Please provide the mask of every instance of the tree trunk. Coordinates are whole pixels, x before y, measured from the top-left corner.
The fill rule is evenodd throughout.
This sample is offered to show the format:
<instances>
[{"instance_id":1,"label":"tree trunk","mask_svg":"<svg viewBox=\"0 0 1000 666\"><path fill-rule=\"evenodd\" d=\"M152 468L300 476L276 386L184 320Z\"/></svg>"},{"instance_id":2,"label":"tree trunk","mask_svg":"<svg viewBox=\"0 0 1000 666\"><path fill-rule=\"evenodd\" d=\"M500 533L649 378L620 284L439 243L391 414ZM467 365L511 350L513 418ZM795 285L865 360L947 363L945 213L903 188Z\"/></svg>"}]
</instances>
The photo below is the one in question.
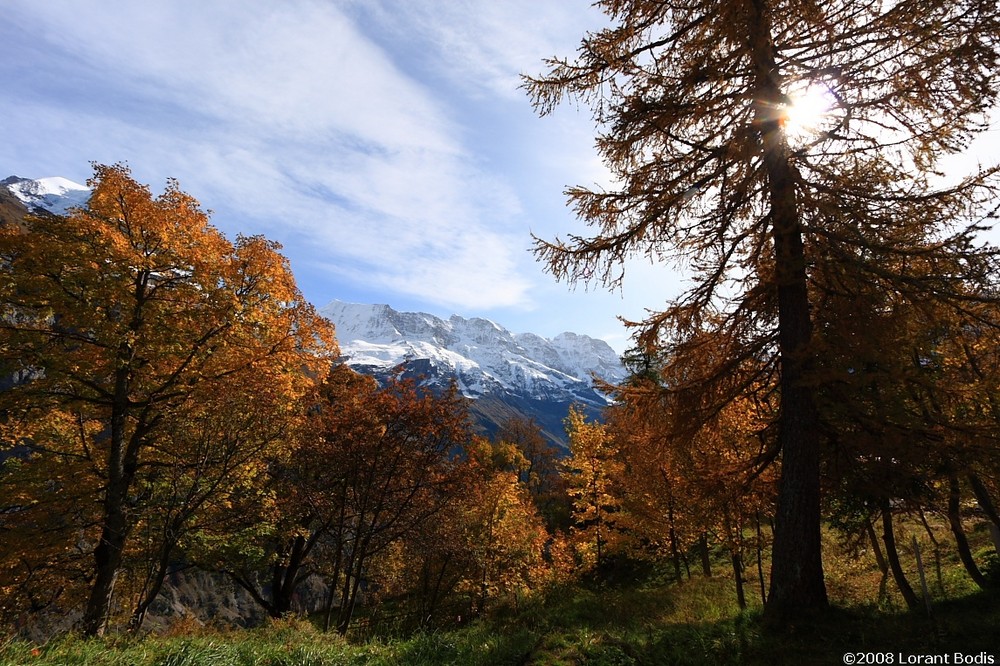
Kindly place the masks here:
<instances>
[{"instance_id":1,"label":"tree trunk","mask_svg":"<svg viewBox=\"0 0 1000 666\"><path fill-rule=\"evenodd\" d=\"M129 630L134 633L141 628L149 608L160 593L169 567L171 554L173 553L175 543L169 541L161 547L155 571L152 575L149 586L133 613L129 623Z\"/></svg>"},{"instance_id":2,"label":"tree trunk","mask_svg":"<svg viewBox=\"0 0 1000 666\"><path fill-rule=\"evenodd\" d=\"M977 566L972 555L970 547L962 525L960 514L960 490L958 478L952 473L949 477L949 492L947 512L950 527L955 537L958 552L963 565L971 578L982 589L988 588L988 582Z\"/></svg>"},{"instance_id":3,"label":"tree trunk","mask_svg":"<svg viewBox=\"0 0 1000 666\"><path fill-rule=\"evenodd\" d=\"M431 619L436 613L441 594L441 590L447 569L452 557L451 553L447 553L442 562L434 585L430 592L430 596L425 611L421 620L421 626L429 626Z\"/></svg>"},{"instance_id":4,"label":"tree trunk","mask_svg":"<svg viewBox=\"0 0 1000 666\"><path fill-rule=\"evenodd\" d=\"M757 570L762 604L766 605L767 599L765 578L762 559L763 543L760 517L760 513L758 510L755 515L756 523L756 540L755 545Z\"/></svg>"},{"instance_id":5,"label":"tree trunk","mask_svg":"<svg viewBox=\"0 0 1000 666\"><path fill-rule=\"evenodd\" d=\"M306 538L300 535L293 540L289 553L287 565L274 565L272 580L272 607L270 611L271 618L283 618L291 612L292 600L298 581L298 577L304 560L309 550Z\"/></svg>"},{"instance_id":6,"label":"tree trunk","mask_svg":"<svg viewBox=\"0 0 1000 666\"><path fill-rule=\"evenodd\" d=\"M990 533L993 541L995 550L1000 554L1000 517L990 495L988 490L977 475L973 473L969 473L967 477L974 494L980 507L988 517L991 523Z\"/></svg>"},{"instance_id":7,"label":"tree trunk","mask_svg":"<svg viewBox=\"0 0 1000 666\"><path fill-rule=\"evenodd\" d=\"M927 520L923 510L921 507L919 514L923 526L933 546L936 580L939 592L942 597L946 596L946 592L943 581L943 573L942 568L940 543L935 536L932 529Z\"/></svg>"},{"instance_id":8,"label":"tree trunk","mask_svg":"<svg viewBox=\"0 0 1000 666\"><path fill-rule=\"evenodd\" d=\"M703 532L699 540L699 548L703 575L707 578L712 578L711 562L707 534Z\"/></svg>"},{"instance_id":9,"label":"tree trunk","mask_svg":"<svg viewBox=\"0 0 1000 666\"><path fill-rule=\"evenodd\" d=\"M363 572L364 559L361 557L357 557L349 577L352 581L345 599L342 599L340 616L338 620L337 632L343 636L347 634L354 612Z\"/></svg>"},{"instance_id":10,"label":"tree trunk","mask_svg":"<svg viewBox=\"0 0 1000 666\"><path fill-rule=\"evenodd\" d=\"M737 548L731 548L731 559L735 581L738 606L742 610L746 608L746 601L744 587L742 558Z\"/></svg>"},{"instance_id":11,"label":"tree trunk","mask_svg":"<svg viewBox=\"0 0 1000 666\"><path fill-rule=\"evenodd\" d=\"M865 518L865 529L872 547L876 562L881 574L879 585L877 601L880 606L886 596L887 581L889 574L889 565L884 556L873 526L869 518Z\"/></svg>"},{"instance_id":12,"label":"tree trunk","mask_svg":"<svg viewBox=\"0 0 1000 666\"><path fill-rule=\"evenodd\" d=\"M764 166L767 176L777 298L781 408L778 420L777 436L782 455L782 470L775 516L771 584L765 615L773 622L789 619L802 613L827 608L827 599L821 557L820 522L820 448L818 416L806 377L812 328L803 241L796 196L796 179L787 142L775 110L784 104L785 98L779 86L780 76L776 63L770 20L763 0L748 0L748 30L752 48L755 95L754 126L761 139Z\"/></svg>"},{"instance_id":13,"label":"tree trunk","mask_svg":"<svg viewBox=\"0 0 1000 666\"><path fill-rule=\"evenodd\" d=\"M129 395L129 369L127 363L131 348L124 342L118 356L126 360L116 373L114 395L110 423L111 427L108 457L108 479L104 497L100 540L94 552L95 577L81 623L82 633L86 636L102 636L108 628L115 586L121 567L124 549L130 527L126 513L128 494L133 482L137 468L138 448L141 438L141 426L137 426L130 441L126 442L126 429Z\"/></svg>"},{"instance_id":14,"label":"tree trunk","mask_svg":"<svg viewBox=\"0 0 1000 666\"><path fill-rule=\"evenodd\" d=\"M668 535L672 561L675 573L675 577L678 584L683 582L680 553L678 543L675 527L675 520L673 506L672 495L668 497L668 525L669 523Z\"/></svg>"},{"instance_id":15,"label":"tree trunk","mask_svg":"<svg viewBox=\"0 0 1000 666\"><path fill-rule=\"evenodd\" d=\"M124 498L118 499L119 493L112 493L110 489L105 504L105 514L100 541L94 552L95 578L82 620L82 631L85 636L102 636L107 630L113 599L115 585L120 571L124 547L127 521L123 510Z\"/></svg>"},{"instance_id":16,"label":"tree trunk","mask_svg":"<svg viewBox=\"0 0 1000 666\"><path fill-rule=\"evenodd\" d=\"M899 560L893 529L891 508L885 499L882 509L883 539L886 549L886 557L894 579L907 606L911 611L919 607L919 601L911 585L908 583Z\"/></svg>"},{"instance_id":17,"label":"tree trunk","mask_svg":"<svg viewBox=\"0 0 1000 666\"><path fill-rule=\"evenodd\" d=\"M865 529L872 547L874 556L879 569L884 574L888 572L889 567L878 541L878 539L870 520L866 518L865 523Z\"/></svg>"},{"instance_id":18,"label":"tree trunk","mask_svg":"<svg viewBox=\"0 0 1000 666\"><path fill-rule=\"evenodd\" d=\"M335 597L341 570L343 555L343 546L342 535L338 534L333 573L330 580L330 584L324 610L324 624L323 628L324 632L328 632L331 626L333 603Z\"/></svg>"}]
</instances>

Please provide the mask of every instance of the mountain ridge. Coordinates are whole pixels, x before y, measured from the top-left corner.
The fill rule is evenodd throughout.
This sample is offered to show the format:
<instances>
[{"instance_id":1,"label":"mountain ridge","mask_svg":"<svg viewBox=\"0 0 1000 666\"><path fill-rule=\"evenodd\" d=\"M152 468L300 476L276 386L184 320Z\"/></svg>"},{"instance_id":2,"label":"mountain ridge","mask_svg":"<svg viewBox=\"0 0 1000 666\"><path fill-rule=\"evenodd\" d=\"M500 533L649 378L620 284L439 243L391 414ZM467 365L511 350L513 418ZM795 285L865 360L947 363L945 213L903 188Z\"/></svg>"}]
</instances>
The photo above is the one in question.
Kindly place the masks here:
<instances>
[{"instance_id":1,"label":"mountain ridge","mask_svg":"<svg viewBox=\"0 0 1000 666\"><path fill-rule=\"evenodd\" d=\"M614 350L604 341L577 333L562 333L550 339L531 333L515 334L489 319L454 316L445 319L423 312L400 312L385 304L359 304L335 300L318 310L334 324L343 359L355 370L381 379L396 373L417 379L422 385L443 389L454 380L462 394L470 399L470 411L485 434L494 434L511 418L533 419L548 440L563 449L566 445L563 422L573 404L580 406L592 417L597 417L610 400L593 385L595 377L612 384L619 383L628 375Z\"/></svg>"},{"instance_id":2,"label":"mountain ridge","mask_svg":"<svg viewBox=\"0 0 1000 666\"><path fill-rule=\"evenodd\" d=\"M423 312L400 312L385 304L359 304L335 300L318 310L335 324L339 343L349 365L385 370L419 359L426 359L437 368L450 370L455 376L463 393L471 399L508 390L534 398L575 399L595 406L607 404L607 398L592 386L591 375L615 384L625 378L625 372L616 353L606 342L586 335L564 332L550 339L531 333L515 334L491 320L453 315L447 320Z\"/></svg>"},{"instance_id":3,"label":"mountain ridge","mask_svg":"<svg viewBox=\"0 0 1000 666\"><path fill-rule=\"evenodd\" d=\"M462 394L471 399L470 411L487 434L495 433L508 418L533 418L545 435L557 445L565 446L563 423L571 405L579 405L595 418L609 402L608 397L594 387L593 377L615 385L627 375L616 352L606 342L583 334L564 332L550 339L531 333L515 333L488 319L455 315L445 319L426 313L397 311L387 304L361 304L335 300L318 310L334 323L345 362L360 372L382 378L399 372L433 388L444 388L454 380ZM62 177L34 179L12 176L0 181L4 217L15 223L24 213L43 210L62 215L74 207L86 205L91 189Z\"/></svg>"}]
</instances>

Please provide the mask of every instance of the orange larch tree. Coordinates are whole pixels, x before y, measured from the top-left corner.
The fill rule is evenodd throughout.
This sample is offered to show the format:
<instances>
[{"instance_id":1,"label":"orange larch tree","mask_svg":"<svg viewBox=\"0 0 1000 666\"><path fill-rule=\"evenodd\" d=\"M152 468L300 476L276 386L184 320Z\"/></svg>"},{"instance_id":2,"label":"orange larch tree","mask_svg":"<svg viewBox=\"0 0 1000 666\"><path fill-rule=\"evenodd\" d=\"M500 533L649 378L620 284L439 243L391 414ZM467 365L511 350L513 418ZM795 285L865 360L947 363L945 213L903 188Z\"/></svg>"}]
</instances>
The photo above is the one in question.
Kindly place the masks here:
<instances>
[{"instance_id":1,"label":"orange larch tree","mask_svg":"<svg viewBox=\"0 0 1000 666\"><path fill-rule=\"evenodd\" d=\"M775 517L768 619L779 621L828 605L821 558L821 473L825 441L816 402L814 327L821 304L813 283L818 266L848 262L879 289L944 300L960 295L951 279L968 275L985 252L974 243L979 226L994 209L1000 169L978 169L946 186L937 178L941 156L962 151L988 124L987 113L1000 92L1000 10L994 0L845 0L828 4L807 0L702 0L661 2L650 0L599 0L594 4L607 14L609 26L585 35L575 57L548 59L548 73L524 81L537 110L547 114L568 96L591 106L598 129L597 148L611 175L608 188L571 187L570 203L593 233L536 243L537 255L557 278L621 286L626 261L637 255L655 261L675 258L692 271L691 288L641 323L641 343L681 354L687 340L707 327L740 343L728 349L708 378L723 376L747 358L767 359L779 386L774 438L781 457L781 479ZM919 255L931 266L936 258L972 258L955 273L916 274L905 259ZM803 131L795 128L796 97L820 98L824 111ZM886 230L910 229L905 243L888 244Z\"/></svg>"}]
</instances>

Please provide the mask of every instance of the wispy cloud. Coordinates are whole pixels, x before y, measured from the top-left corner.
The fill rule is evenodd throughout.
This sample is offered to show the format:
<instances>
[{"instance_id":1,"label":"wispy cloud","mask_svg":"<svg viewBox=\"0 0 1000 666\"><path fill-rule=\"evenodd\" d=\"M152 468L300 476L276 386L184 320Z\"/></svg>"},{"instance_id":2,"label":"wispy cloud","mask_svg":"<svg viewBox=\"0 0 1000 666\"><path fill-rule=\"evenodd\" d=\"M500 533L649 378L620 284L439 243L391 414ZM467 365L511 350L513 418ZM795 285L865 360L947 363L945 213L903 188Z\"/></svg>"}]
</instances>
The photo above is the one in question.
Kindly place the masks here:
<instances>
[{"instance_id":1,"label":"wispy cloud","mask_svg":"<svg viewBox=\"0 0 1000 666\"><path fill-rule=\"evenodd\" d=\"M462 127L440 93L410 78L383 48L367 38L341 4L314 0L150 3L66 0L14 0L7 8L14 26L45 45L53 88L29 102L20 99L21 113L44 119L45 131L60 133L84 160L132 160L139 176L149 175L155 182L172 175L219 212L286 234L285 244L302 243L294 251L315 265L344 266L332 275L367 282L452 307L485 308L523 304L528 300L529 282L517 272L522 243L501 230L520 205L501 177L484 170L463 140ZM88 95L63 108L65 96L83 91ZM11 103L2 110L18 113Z\"/></svg>"},{"instance_id":2,"label":"wispy cloud","mask_svg":"<svg viewBox=\"0 0 1000 666\"><path fill-rule=\"evenodd\" d=\"M519 98L520 73L534 73L541 67L540 58L566 53L567 44L574 48L584 31L602 26L601 13L584 2L571 2L564 0L506 0L502 2L478 2L471 0L459 0L447 2L414 2L410 0L343 0L342 4L353 9L359 15L369 17L379 23L380 33L398 44L419 44L423 51L409 54L457 87L500 97Z\"/></svg>"}]
</instances>

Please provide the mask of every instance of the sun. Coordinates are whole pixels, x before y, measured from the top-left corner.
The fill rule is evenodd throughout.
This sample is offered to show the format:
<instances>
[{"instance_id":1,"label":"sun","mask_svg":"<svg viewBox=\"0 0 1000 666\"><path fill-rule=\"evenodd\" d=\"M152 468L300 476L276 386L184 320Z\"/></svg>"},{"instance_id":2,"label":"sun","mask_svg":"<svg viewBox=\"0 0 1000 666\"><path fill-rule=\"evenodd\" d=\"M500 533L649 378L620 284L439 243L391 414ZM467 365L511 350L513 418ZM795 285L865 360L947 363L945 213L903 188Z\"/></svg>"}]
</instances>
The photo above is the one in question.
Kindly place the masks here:
<instances>
[{"instance_id":1,"label":"sun","mask_svg":"<svg viewBox=\"0 0 1000 666\"><path fill-rule=\"evenodd\" d=\"M800 146L816 138L829 124L837 100L826 85L815 83L810 83L788 93L789 104L783 110L783 128L788 142L794 146Z\"/></svg>"}]
</instances>

